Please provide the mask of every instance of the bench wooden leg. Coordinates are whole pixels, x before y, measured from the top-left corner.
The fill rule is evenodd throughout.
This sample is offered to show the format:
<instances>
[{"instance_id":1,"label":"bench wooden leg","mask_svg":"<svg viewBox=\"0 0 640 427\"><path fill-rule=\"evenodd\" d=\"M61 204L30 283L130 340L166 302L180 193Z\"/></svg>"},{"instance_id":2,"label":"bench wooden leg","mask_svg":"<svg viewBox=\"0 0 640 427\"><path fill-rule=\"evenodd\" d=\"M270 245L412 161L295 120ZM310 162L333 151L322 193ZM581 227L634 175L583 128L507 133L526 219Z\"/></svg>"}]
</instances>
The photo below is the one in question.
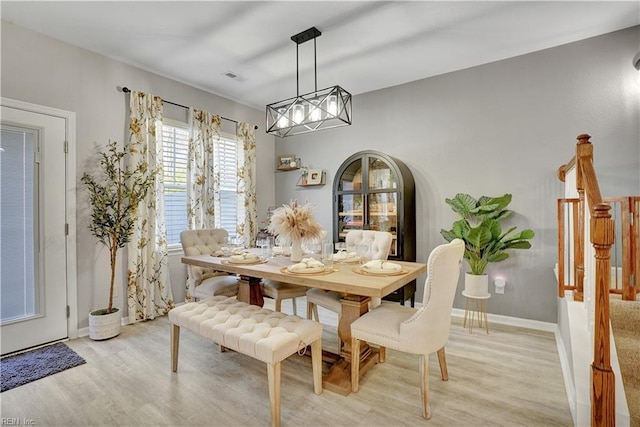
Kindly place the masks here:
<instances>
[{"instance_id":1,"label":"bench wooden leg","mask_svg":"<svg viewBox=\"0 0 640 427\"><path fill-rule=\"evenodd\" d=\"M312 360L313 379L314 385L314 393L318 395L322 393L322 347L321 338L311 344Z\"/></svg>"},{"instance_id":2,"label":"bench wooden leg","mask_svg":"<svg viewBox=\"0 0 640 427\"><path fill-rule=\"evenodd\" d=\"M179 345L180 327L172 323L171 334L171 354L172 372L177 372L178 360Z\"/></svg>"},{"instance_id":3,"label":"bench wooden leg","mask_svg":"<svg viewBox=\"0 0 640 427\"><path fill-rule=\"evenodd\" d=\"M280 427L281 415L281 362L269 363L267 365L268 381L270 403L271 421L271 425L274 427Z\"/></svg>"},{"instance_id":4,"label":"bench wooden leg","mask_svg":"<svg viewBox=\"0 0 640 427\"><path fill-rule=\"evenodd\" d=\"M444 347L443 347L437 351L438 358L441 372L442 380L447 382L448 378L448 373L446 361L446 357Z\"/></svg>"}]
</instances>

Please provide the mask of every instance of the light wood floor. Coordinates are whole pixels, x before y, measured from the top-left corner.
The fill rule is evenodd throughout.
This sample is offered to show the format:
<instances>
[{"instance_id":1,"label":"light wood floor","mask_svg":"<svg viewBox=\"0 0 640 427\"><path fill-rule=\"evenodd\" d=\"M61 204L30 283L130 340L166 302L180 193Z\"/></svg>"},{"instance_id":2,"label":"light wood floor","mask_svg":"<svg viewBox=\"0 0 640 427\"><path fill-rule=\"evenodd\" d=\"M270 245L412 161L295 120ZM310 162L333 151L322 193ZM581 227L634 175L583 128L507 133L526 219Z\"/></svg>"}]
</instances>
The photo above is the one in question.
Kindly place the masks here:
<instances>
[{"instance_id":1,"label":"light wood floor","mask_svg":"<svg viewBox=\"0 0 640 427\"><path fill-rule=\"evenodd\" d=\"M572 426L572 422L553 334L492 324L489 336L477 327L471 336L458 319L454 318L446 350L450 381L441 382L436 356L432 355L430 362L430 393L432 416L430 422L421 417L418 356L388 350L386 363L375 366L360 382L360 392L344 397L325 390L321 396L313 393L310 358L295 355L282 363L282 425L290 426ZM124 327L119 337L99 343L84 337L67 343L86 360L85 364L0 394L1 417L31 420L37 426L263 426L269 425L269 404L265 363L234 352L219 353L215 345L186 331L182 332L178 373L171 373L169 327L167 317ZM334 326L326 325L322 344L330 349L336 346ZM336 314L320 311L322 321L336 325ZM291 305L285 301L283 311L291 313ZM266 306L272 308L274 301L267 299ZM304 312L304 300L298 302Z\"/></svg>"}]
</instances>

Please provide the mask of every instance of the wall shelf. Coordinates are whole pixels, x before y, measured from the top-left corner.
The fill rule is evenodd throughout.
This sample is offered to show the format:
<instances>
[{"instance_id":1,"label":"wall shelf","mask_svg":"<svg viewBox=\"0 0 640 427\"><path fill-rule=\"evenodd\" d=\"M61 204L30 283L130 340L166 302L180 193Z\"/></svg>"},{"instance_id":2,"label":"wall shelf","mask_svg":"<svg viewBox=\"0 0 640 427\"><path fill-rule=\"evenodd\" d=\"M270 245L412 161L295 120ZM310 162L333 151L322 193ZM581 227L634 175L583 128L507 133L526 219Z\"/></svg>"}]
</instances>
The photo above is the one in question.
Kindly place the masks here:
<instances>
[{"instance_id":1,"label":"wall shelf","mask_svg":"<svg viewBox=\"0 0 640 427\"><path fill-rule=\"evenodd\" d=\"M304 174L300 176L296 185L300 187L307 187L322 186L326 184L326 172L322 170L322 171L318 169L311 169L308 171L315 173L321 173L320 181L314 181L308 180L305 184L303 180L305 175Z\"/></svg>"},{"instance_id":2,"label":"wall shelf","mask_svg":"<svg viewBox=\"0 0 640 427\"><path fill-rule=\"evenodd\" d=\"M300 159L295 156L295 154L283 154L278 156L276 164L276 170L281 171L289 171L296 170L300 169Z\"/></svg>"}]
</instances>

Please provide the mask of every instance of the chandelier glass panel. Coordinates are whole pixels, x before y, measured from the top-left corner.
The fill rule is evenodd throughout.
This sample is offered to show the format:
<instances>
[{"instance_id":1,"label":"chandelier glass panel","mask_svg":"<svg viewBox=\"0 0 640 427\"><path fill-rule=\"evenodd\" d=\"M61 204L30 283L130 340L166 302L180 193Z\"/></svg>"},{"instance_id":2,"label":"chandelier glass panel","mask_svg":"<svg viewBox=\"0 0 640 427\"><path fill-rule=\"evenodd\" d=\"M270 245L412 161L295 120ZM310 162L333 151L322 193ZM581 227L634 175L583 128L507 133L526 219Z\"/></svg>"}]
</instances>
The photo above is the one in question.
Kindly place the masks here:
<instances>
[{"instance_id":1,"label":"chandelier glass panel","mask_svg":"<svg viewBox=\"0 0 640 427\"><path fill-rule=\"evenodd\" d=\"M272 103L266 106L266 123L267 133L273 134L282 137L290 136L340 126L351 125L351 117L352 99L351 94L338 85L319 90L317 88L317 65L315 61L315 38L321 35L320 31L313 27L291 37L296 44L297 88L297 96L285 100ZM299 92L298 65L298 46L309 40L314 40L315 91L300 96Z\"/></svg>"}]
</instances>

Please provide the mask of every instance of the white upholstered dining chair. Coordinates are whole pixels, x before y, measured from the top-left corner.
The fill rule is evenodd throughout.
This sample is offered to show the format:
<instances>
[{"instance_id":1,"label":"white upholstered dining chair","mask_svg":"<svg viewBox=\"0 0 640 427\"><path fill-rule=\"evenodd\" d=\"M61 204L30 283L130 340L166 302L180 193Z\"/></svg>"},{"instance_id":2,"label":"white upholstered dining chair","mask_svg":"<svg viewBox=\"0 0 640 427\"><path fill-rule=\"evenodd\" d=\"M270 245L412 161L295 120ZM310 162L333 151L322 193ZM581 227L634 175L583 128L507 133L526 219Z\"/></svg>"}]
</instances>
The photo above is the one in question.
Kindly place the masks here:
<instances>
[{"instance_id":1,"label":"white upholstered dining chair","mask_svg":"<svg viewBox=\"0 0 640 427\"><path fill-rule=\"evenodd\" d=\"M267 279L262 279L262 291L263 295L274 299L275 305L275 311L281 312L281 304L283 299L292 299L293 310L293 314L297 316L297 309L296 298L299 297L305 296L308 288L304 286L281 282Z\"/></svg>"},{"instance_id":2,"label":"white upholstered dining chair","mask_svg":"<svg viewBox=\"0 0 640 427\"><path fill-rule=\"evenodd\" d=\"M423 418L430 419L430 413L428 397L428 360L431 353L437 352L441 371L442 379L446 381L448 377L444 347L448 339L451 321L451 313L465 248L464 242L458 238L449 243L436 247L429 256L427 264L427 276L424 289L423 304L420 310L393 303L384 303L351 323L352 347L352 362L351 369L352 391L357 393L359 385L360 341L380 345L380 363L385 361L386 347L404 352L421 355L420 369Z\"/></svg>"},{"instance_id":3,"label":"white upholstered dining chair","mask_svg":"<svg viewBox=\"0 0 640 427\"><path fill-rule=\"evenodd\" d=\"M219 295L232 297L238 294L238 280L237 276L222 272L190 265L187 265L187 286L191 297L195 300ZM228 232L223 229L201 229L197 230L186 230L181 232L180 238L185 256L190 256L206 254L211 254L220 250L225 241L228 237Z\"/></svg>"},{"instance_id":4,"label":"white upholstered dining chair","mask_svg":"<svg viewBox=\"0 0 640 427\"><path fill-rule=\"evenodd\" d=\"M365 244L370 246L371 260L387 260L390 251L393 238L392 234L388 232L371 230L352 230L347 233L345 240L348 252L355 251L355 246ZM317 308L319 306L338 314L338 320L342 310L340 293L333 291L327 291L317 288L306 291L307 305L307 318L312 320L314 316L316 321L320 321ZM381 298L372 298L371 307L372 308L380 304ZM340 352L341 346L340 339L338 337L338 349Z\"/></svg>"}]
</instances>

